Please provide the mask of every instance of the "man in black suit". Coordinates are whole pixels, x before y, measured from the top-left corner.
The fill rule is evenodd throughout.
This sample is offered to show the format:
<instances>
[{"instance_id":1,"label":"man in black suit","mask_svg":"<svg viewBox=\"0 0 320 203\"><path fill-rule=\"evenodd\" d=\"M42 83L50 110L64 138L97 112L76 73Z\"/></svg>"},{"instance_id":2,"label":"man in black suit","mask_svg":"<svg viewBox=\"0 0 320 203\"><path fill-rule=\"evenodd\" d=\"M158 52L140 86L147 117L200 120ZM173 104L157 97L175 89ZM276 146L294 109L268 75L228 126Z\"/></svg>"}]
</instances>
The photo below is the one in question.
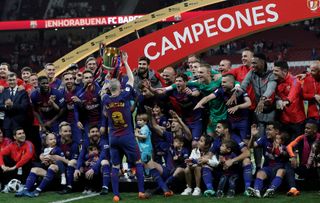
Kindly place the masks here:
<instances>
[{"instance_id":1,"label":"man in black suit","mask_svg":"<svg viewBox=\"0 0 320 203\"><path fill-rule=\"evenodd\" d=\"M0 105L0 110L4 111L5 114L3 124L4 134L8 137L12 139L13 137L13 130L19 127L23 127L25 129L30 122L30 119L28 119L27 109L30 104L30 99L29 101L28 93L24 90L18 90L17 79L17 75L14 73L9 73L7 77L7 82L8 80L9 87L4 90L3 93L2 97L3 97L2 101Z\"/></svg>"}]
</instances>

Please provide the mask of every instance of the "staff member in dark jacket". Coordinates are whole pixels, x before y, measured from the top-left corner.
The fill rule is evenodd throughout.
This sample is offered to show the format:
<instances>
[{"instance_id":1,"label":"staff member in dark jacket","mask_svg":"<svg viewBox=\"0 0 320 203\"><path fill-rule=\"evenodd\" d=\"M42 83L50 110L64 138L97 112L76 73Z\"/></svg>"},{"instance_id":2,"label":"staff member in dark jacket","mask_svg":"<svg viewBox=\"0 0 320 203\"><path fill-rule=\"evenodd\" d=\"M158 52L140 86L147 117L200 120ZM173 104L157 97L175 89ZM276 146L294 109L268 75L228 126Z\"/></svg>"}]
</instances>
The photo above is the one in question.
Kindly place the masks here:
<instances>
[{"instance_id":1,"label":"staff member in dark jacket","mask_svg":"<svg viewBox=\"0 0 320 203\"><path fill-rule=\"evenodd\" d=\"M3 124L4 134L8 137L12 139L13 137L13 130L19 127L23 127L25 130L28 124L28 115L26 112L27 109L30 104L30 99L29 101L28 93L24 90L18 90L17 79L17 77L15 73L9 73L7 77L7 82L8 80L9 87L4 90L2 97L3 97L2 101L0 105L0 111L4 111L5 114Z\"/></svg>"}]
</instances>

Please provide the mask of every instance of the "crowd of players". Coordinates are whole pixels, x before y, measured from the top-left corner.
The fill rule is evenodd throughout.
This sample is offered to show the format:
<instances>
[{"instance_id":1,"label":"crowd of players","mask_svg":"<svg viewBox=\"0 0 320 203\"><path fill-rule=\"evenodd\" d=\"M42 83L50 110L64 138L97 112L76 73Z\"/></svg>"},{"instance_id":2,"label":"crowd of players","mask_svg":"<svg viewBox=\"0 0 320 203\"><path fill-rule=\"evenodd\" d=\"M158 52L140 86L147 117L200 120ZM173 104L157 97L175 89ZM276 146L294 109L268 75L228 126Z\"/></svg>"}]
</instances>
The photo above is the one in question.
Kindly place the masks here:
<instances>
[{"instance_id":1,"label":"crowd of players","mask_svg":"<svg viewBox=\"0 0 320 203\"><path fill-rule=\"evenodd\" d=\"M77 64L73 64L58 78L55 74L55 66L49 62L44 68L46 75L38 77L28 66L21 70L21 80L14 72L10 72L10 64L1 63L0 70L0 181L4 192L7 184L13 178L21 179L25 187L14 195L18 197L25 196L36 197L45 190L47 185L58 180L63 189L60 194L73 193L76 181L82 182L85 195L97 190L102 194L108 194L111 184L115 202L120 201L119 184L119 177L125 170L136 175L138 186L138 198L145 199L150 197L149 192L145 192L144 185L145 176L151 176L158 186L155 190L161 190L165 197L172 196L175 191L173 186L179 182L188 185L180 195L233 197L240 187L246 196L259 197L272 197L283 182L288 189L287 195L297 197L300 193L295 182L297 177L309 180L316 180L320 174L320 164L318 123L320 115L320 61L316 60L311 64L309 72L297 77L290 75L287 61L275 61L272 67L267 66L265 55L245 48L242 53L242 66L232 69L229 59L221 60L218 70L213 70L212 66L202 61L194 54L187 58L188 69L167 67L160 74L149 67L150 60L143 56L138 59L138 67L132 72L127 62L128 57L126 53L122 54L122 68L114 70L99 66L95 58L90 57L86 60L84 68L78 68ZM124 159L128 164L121 164Z\"/></svg>"}]
</instances>

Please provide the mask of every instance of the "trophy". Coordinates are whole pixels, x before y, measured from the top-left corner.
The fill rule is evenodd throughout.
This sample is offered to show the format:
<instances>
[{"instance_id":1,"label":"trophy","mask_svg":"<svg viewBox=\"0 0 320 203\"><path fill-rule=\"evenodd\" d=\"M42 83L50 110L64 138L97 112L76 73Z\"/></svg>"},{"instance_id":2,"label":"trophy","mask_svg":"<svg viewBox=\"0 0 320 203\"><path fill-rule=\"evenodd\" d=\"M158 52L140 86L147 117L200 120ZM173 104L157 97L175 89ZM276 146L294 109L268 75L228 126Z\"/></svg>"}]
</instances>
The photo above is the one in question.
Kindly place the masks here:
<instances>
[{"instance_id":1,"label":"trophy","mask_svg":"<svg viewBox=\"0 0 320 203\"><path fill-rule=\"evenodd\" d=\"M112 78L118 78L119 72L120 72L121 62L121 52L118 48L114 47L106 47L106 45L102 43L100 43L100 55L102 58L103 59L102 68L103 70L100 78L99 80L101 84L103 80L105 82L111 79Z\"/></svg>"},{"instance_id":2,"label":"trophy","mask_svg":"<svg viewBox=\"0 0 320 203\"><path fill-rule=\"evenodd\" d=\"M102 56L103 60L103 68L109 70L107 71L112 71L120 67L121 63L121 58L120 51L118 48L114 47L106 47L105 44L101 43L100 46L100 55Z\"/></svg>"}]
</instances>

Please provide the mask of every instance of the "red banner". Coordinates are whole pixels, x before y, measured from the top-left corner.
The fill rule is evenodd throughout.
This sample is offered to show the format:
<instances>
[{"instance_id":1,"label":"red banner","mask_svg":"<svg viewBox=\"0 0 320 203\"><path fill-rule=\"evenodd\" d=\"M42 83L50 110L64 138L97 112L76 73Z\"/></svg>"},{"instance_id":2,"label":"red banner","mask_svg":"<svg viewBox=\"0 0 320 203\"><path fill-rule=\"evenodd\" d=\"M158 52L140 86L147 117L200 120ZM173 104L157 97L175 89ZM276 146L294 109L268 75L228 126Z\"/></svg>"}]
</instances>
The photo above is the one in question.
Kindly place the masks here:
<instances>
[{"instance_id":1,"label":"red banner","mask_svg":"<svg viewBox=\"0 0 320 203\"><path fill-rule=\"evenodd\" d=\"M195 18L189 19L163 29L131 42L121 47L121 50L128 52L129 58L129 62L133 68L136 66L138 57L145 55L151 60L151 67L157 70L177 62L191 54L201 52L209 48L246 35L286 24L311 18L316 18L320 17L320 7L319 0L263 0L255 2L210 12Z\"/></svg>"},{"instance_id":2,"label":"red banner","mask_svg":"<svg viewBox=\"0 0 320 203\"><path fill-rule=\"evenodd\" d=\"M130 15L126 16L105 16L101 17L81 18L73 18L59 19L37 20L12 21L8 21L0 22L0 30L17 30L40 29L50 29L59 28L76 27L99 26L111 25L115 25L127 23L143 16L144 15Z\"/></svg>"},{"instance_id":3,"label":"red banner","mask_svg":"<svg viewBox=\"0 0 320 203\"><path fill-rule=\"evenodd\" d=\"M125 16L104 16L100 17L82 18L72 18L58 19L38 20L34 20L12 21L6 21L0 22L0 30L18 30L41 29L53 29L58 28L79 27L98 26L115 25L124 24L134 20L143 16L144 15L127 15ZM184 20L198 16L213 11L197 11L193 12L187 12L180 15L165 19L162 21L171 22L175 22Z\"/></svg>"}]
</instances>

